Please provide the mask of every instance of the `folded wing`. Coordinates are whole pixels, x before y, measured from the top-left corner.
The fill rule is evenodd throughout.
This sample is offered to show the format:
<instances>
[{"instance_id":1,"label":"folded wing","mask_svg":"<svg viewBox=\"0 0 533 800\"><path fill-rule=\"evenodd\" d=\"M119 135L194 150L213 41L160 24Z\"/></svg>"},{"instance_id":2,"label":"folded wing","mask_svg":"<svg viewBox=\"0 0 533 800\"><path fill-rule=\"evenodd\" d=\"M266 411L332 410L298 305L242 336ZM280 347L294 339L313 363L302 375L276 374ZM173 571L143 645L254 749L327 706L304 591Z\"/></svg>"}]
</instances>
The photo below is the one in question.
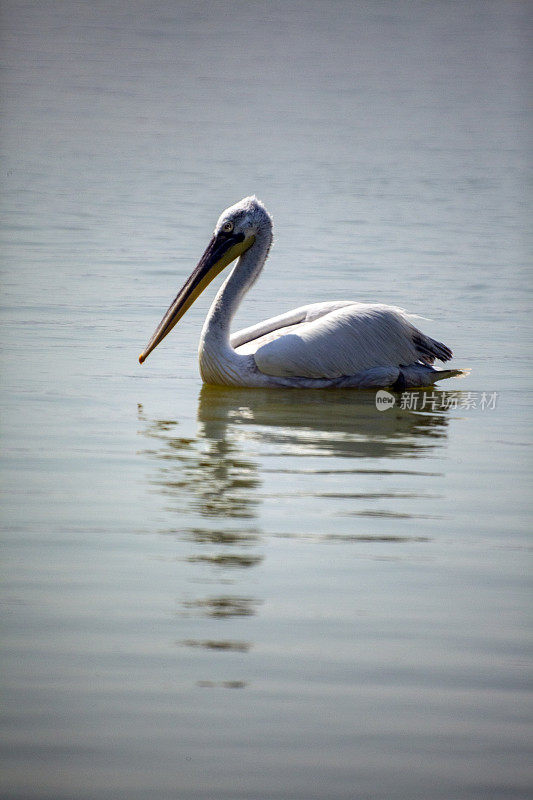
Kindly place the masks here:
<instances>
[{"instance_id":1,"label":"folded wing","mask_svg":"<svg viewBox=\"0 0 533 800\"><path fill-rule=\"evenodd\" d=\"M258 369L265 374L278 377L332 378L356 374L373 367L398 366L420 362L431 365L436 359L447 361L453 356L449 348L425 335L413 325L401 310L390 306L339 301L335 303L321 303L303 307L235 334L232 341L238 352L253 354Z\"/></svg>"}]
</instances>

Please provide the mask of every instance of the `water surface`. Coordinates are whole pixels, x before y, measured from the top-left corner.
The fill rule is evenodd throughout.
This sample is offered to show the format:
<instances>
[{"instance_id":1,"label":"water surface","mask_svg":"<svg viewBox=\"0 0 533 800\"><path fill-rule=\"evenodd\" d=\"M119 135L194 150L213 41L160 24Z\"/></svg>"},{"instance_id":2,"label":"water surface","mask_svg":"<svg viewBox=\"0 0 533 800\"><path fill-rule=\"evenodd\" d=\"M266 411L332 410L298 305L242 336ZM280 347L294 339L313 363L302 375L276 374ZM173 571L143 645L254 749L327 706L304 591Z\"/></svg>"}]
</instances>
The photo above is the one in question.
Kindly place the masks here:
<instances>
[{"instance_id":1,"label":"water surface","mask_svg":"<svg viewBox=\"0 0 533 800\"><path fill-rule=\"evenodd\" d=\"M3 419L3 797L13 800L140 798L160 800L382 800L516 798L529 797L529 500L525 489L529 465L530 411L527 182L531 123L526 111L529 7L527 3L317 2L30 2L3 2ZM141 369L138 354L205 246L220 210L255 191L274 215L276 239L264 274L239 311L238 327L310 301L344 298L388 302L428 317L420 327L454 348L456 365L471 368L470 377L442 384L423 410L376 410L374 392L239 390L201 386L196 363L197 340L214 288L209 290ZM496 396L494 407L481 408L482 392ZM446 409L446 391L454 391L457 402Z\"/></svg>"}]
</instances>

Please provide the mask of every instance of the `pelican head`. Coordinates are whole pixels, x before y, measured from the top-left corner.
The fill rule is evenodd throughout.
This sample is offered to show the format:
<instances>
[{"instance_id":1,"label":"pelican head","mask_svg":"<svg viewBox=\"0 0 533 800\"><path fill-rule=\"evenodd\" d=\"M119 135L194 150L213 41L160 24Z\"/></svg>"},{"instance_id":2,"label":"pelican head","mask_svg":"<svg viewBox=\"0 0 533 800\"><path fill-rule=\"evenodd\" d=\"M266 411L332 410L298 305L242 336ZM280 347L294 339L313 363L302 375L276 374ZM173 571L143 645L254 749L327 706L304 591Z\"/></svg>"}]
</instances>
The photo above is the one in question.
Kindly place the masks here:
<instances>
[{"instance_id":1,"label":"pelican head","mask_svg":"<svg viewBox=\"0 0 533 800\"><path fill-rule=\"evenodd\" d=\"M154 348L161 342L210 283L224 268L252 247L258 236L270 235L272 224L271 218L262 203L254 196L250 196L227 208L219 217L211 240L196 267L174 299L146 347L139 357L141 365Z\"/></svg>"}]
</instances>

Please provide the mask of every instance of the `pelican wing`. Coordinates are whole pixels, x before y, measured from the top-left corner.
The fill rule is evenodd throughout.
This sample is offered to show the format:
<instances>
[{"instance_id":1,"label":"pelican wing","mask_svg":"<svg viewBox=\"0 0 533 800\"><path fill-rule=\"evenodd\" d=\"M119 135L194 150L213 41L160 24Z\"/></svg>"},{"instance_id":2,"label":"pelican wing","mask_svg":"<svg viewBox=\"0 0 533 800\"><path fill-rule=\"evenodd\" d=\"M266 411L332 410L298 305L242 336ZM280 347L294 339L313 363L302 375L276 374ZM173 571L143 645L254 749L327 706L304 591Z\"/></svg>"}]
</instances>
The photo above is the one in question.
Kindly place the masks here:
<instances>
[{"instance_id":1,"label":"pelican wing","mask_svg":"<svg viewBox=\"0 0 533 800\"><path fill-rule=\"evenodd\" d=\"M240 353L254 353L260 345L278 338L290 329L304 322L311 322L333 311L346 306L353 305L352 301L328 301L302 306L280 315L268 319L254 325L233 333L230 338L230 344Z\"/></svg>"},{"instance_id":2,"label":"pelican wing","mask_svg":"<svg viewBox=\"0 0 533 800\"><path fill-rule=\"evenodd\" d=\"M432 365L436 358L445 361L451 359L452 353L446 346L426 336L414 326L400 309L384 305L343 302L328 311L323 308L329 304L316 304L315 310L310 305L300 322L291 320L301 316L302 308L279 318L279 328L260 333L237 351L253 353L256 365L263 374L279 377L332 378L353 375L370 368L406 365L421 362Z\"/></svg>"}]
</instances>

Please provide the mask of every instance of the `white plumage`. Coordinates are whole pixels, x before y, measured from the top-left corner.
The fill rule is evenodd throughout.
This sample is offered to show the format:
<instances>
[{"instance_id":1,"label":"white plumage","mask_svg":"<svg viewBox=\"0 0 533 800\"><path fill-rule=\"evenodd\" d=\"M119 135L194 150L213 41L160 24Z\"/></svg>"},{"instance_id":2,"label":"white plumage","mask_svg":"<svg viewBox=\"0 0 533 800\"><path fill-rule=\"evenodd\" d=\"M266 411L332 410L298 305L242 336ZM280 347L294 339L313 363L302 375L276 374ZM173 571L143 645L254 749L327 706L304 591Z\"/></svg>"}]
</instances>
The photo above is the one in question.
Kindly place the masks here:
<instances>
[{"instance_id":1,"label":"white plumage","mask_svg":"<svg viewBox=\"0 0 533 800\"><path fill-rule=\"evenodd\" d=\"M202 378L207 383L241 386L334 387L392 387L397 389L429 385L440 379L464 374L463 370L435 370L432 365L436 359L447 361L453 356L449 348L425 335L412 324L403 310L387 305L342 301L317 303L301 307L230 335L231 321L244 295L260 274L268 254L272 239L272 221L264 206L254 197L247 197L222 213L212 239L198 266L176 297L140 358L141 363L174 325L214 276L232 260L239 259L215 298L204 325L199 346L199 359Z\"/></svg>"}]
</instances>

